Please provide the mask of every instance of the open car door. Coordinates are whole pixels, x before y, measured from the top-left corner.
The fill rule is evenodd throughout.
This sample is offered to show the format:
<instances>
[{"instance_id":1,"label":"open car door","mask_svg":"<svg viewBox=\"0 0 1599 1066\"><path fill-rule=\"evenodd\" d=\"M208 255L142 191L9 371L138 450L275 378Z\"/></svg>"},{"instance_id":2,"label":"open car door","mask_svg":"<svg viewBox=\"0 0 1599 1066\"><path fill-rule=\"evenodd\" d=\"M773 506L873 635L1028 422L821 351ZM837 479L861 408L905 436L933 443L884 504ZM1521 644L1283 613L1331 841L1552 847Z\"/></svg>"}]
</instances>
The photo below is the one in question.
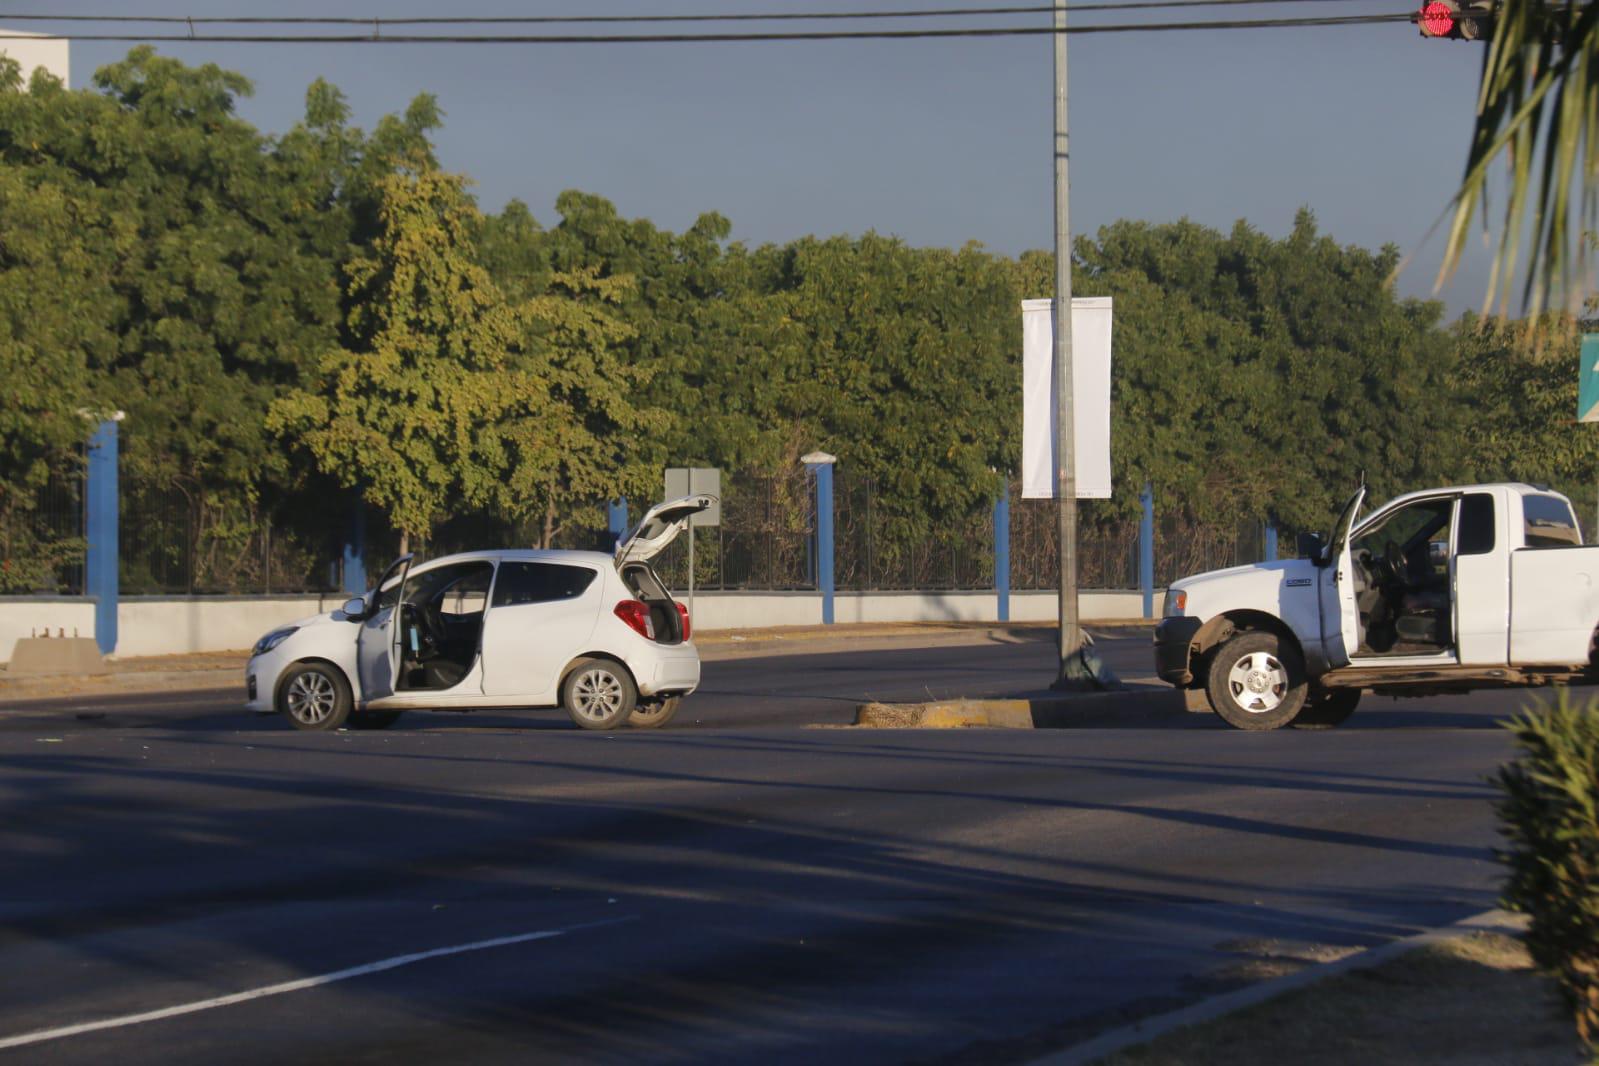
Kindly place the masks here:
<instances>
[{"instance_id":1,"label":"open car door","mask_svg":"<svg viewBox=\"0 0 1599 1066\"><path fill-rule=\"evenodd\" d=\"M700 494L665 502L650 509L635 528L622 539L615 550L617 566L630 562L647 562L661 553L688 525L693 515L708 509L716 502L716 496Z\"/></svg>"},{"instance_id":2,"label":"open car door","mask_svg":"<svg viewBox=\"0 0 1599 1066\"><path fill-rule=\"evenodd\" d=\"M357 654L362 700L369 701L386 697L394 693L399 666L399 644L401 637L401 620L404 586L414 555L406 554L395 561L384 573L368 596L368 605L358 638Z\"/></svg>"},{"instance_id":3,"label":"open car door","mask_svg":"<svg viewBox=\"0 0 1599 1066\"><path fill-rule=\"evenodd\" d=\"M1348 501L1332 531L1332 537L1326 548L1326 563L1320 568L1318 581L1319 609L1323 649L1328 670L1346 665L1360 644L1359 622L1353 557L1350 546L1351 532L1366 495L1366 488L1363 483Z\"/></svg>"}]
</instances>

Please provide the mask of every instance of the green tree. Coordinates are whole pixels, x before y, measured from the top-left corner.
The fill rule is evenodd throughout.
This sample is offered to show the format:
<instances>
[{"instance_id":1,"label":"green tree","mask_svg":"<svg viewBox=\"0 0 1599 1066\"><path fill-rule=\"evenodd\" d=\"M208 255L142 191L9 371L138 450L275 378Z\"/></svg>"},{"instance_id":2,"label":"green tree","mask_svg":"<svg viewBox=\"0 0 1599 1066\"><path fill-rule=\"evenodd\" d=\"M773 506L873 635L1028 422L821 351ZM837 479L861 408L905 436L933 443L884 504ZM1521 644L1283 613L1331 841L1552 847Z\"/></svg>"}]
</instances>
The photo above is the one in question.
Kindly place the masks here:
<instances>
[{"instance_id":1,"label":"green tree","mask_svg":"<svg viewBox=\"0 0 1599 1066\"><path fill-rule=\"evenodd\" d=\"M325 472L385 512L401 534L403 552L413 536L425 539L452 504L481 505L491 499L511 457L499 424L518 407L534 412L547 404L548 381L521 366L515 356L527 330L526 312L507 304L476 259L471 237L477 218L461 180L420 162L377 181L379 231L369 251L348 264L348 346L331 349L321 360L310 388L292 390L273 404L268 424L280 433L297 436Z\"/></svg>"},{"instance_id":2,"label":"green tree","mask_svg":"<svg viewBox=\"0 0 1599 1066\"><path fill-rule=\"evenodd\" d=\"M0 592L56 591L55 569L77 556L82 542L52 536L34 523L35 494L52 476L75 472L78 450L92 428L89 415L105 396L89 372L113 359L119 344L116 322L119 301L113 282L114 266L135 244L132 229L108 192L39 150L41 117L70 109L72 98L55 78L41 73L33 79L31 92L23 91L17 63L0 55L0 160L0 243L0 421Z\"/></svg>"},{"instance_id":3,"label":"green tree","mask_svg":"<svg viewBox=\"0 0 1599 1066\"><path fill-rule=\"evenodd\" d=\"M1599 469L1599 435L1593 427L1572 425L1579 373L1579 337L1551 323L1530 331L1525 323L1477 320L1466 316L1450 331L1458 356L1459 393L1470 431L1460 436L1457 478L1467 481L1521 480L1548 484L1571 497L1579 506L1579 514L1594 515L1596 473Z\"/></svg>"},{"instance_id":4,"label":"green tree","mask_svg":"<svg viewBox=\"0 0 1599 1066\"><path fill-rule=\"evenodd\" d=\"M370 249L348 266L348 345L331 350L321 361L313 387L292 391L272 406L271 426L300 440L324 472L386 513L407 548L413 536L425 540L440 520L466 509L491 509L515 525L538 520L542 544L551 542L577 501L592 503L636 487L651 455L650 430L659 428L659 414L635 407L631 393L641 374L619 363L611 349L629 335L626 327L605 313L629 283L579 271L554 275L544 295L508 301L480 261L475 239L485 224L464 189L464 181L422 160L377 182L379 230Z\"/></svg>"}]
</instances>

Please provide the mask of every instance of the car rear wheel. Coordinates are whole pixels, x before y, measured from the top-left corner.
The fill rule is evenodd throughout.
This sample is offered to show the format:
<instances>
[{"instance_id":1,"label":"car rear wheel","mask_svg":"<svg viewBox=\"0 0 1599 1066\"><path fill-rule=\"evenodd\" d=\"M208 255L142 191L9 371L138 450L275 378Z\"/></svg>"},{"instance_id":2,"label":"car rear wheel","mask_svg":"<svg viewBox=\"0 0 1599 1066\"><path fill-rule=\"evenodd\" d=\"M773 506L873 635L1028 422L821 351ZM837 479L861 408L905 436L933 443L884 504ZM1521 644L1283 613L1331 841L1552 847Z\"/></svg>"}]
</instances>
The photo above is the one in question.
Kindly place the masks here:
<instances>
[{"instance_id":1,"label":"car rear wheel","mask_svg":"<svg viewBox=\"0 0 1599 1066\"><path fill-rule=\"evenodd\" d=\"M1309 685L1297 649L1273 633L1264 631L1245 631L1228 640L1211 657L1207 680L1207 692L1212 709L1233 728L1254 731L1278 729L1293 722L1304 705Z\"/></svg>"},{"instance_id":2,"label":"car rear wheel","mask_svg":"<svg viewBox=\"0 0 1599 1066\"><path fill-rule=\"evenodd\" d=\"M637 690L628 672L613 661L601 659L582 659L569 671L562 687L562 704L573 721L582 728L594 730L608 730L616 728L627 722L637 703Z\"/></svg>"},{"instance_id":3,"label":"car rear wheel","mask_svg":"<svg viewBox=\"0 0 1599 1066\"><path fill-rule=\"evenodd\" d=\"M310 731L330 731L343 727L351 714L352 699L348 683L339 670L327 664L301 661L288 668L278 687L276 702L278 709L295 728Z\"/></svg>"},{"instance_id":4,"label":"car rear wheel","mask_svg":"<svg viewBox=\"0 0 1599 1066\"><path fill-rule=\"evenodd\" d=\"M672 696L651 703L641 704L635 707L628 719L627 724L634 728L659 728L667 724L675 715L682 701L682 696Z\"/></svg>"}]
</instances>

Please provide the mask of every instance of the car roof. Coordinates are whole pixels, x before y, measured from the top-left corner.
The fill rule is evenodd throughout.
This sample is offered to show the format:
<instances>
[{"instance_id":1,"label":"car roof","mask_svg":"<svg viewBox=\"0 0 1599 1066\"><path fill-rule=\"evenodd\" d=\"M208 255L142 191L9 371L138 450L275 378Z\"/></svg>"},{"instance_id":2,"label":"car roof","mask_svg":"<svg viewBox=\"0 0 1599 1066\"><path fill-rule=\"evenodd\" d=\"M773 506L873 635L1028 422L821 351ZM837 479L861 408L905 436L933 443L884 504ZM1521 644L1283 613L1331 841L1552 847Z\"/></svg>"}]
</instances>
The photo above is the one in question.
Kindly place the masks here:
<instances>
[{"instance_id":1,"label":"car roof","mask_svg":"<svg viewBox=\"0 0 1599 1066\"><path fill-rule=\"evenodd\" d=\"M412 571L418 573L443 565L474 561L527 561L586 566L595 568L614 567L615 561L613 556L603 552L557 549L494 549L450 554L416 564Z\"/></svg>"}]
</instances>

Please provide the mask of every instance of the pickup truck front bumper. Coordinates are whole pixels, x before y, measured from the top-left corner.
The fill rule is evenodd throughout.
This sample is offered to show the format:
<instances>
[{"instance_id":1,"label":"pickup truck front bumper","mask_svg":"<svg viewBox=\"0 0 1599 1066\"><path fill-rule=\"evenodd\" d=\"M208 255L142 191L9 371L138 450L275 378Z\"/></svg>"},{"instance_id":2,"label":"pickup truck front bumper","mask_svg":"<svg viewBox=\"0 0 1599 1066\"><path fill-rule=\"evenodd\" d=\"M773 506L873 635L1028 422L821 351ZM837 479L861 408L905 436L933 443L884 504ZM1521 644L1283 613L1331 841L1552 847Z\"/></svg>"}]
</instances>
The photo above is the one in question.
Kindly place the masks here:
<instances>
[{"instance_id":1,"label":"pickup truck front bumper","mask_svg":"<svg viewBox=\"0 0 1599 1066\"><path fill-rule=\"evenodd\" d=\"M1190 659L1190 650L1195 637L1202 626L1201 619L1188 617L1168 617L1162 619L1156 628L1153 639L1157 674L1162 680L1179 687L1188 686L1193 680Z\"/></svg>"}]
</instances>

